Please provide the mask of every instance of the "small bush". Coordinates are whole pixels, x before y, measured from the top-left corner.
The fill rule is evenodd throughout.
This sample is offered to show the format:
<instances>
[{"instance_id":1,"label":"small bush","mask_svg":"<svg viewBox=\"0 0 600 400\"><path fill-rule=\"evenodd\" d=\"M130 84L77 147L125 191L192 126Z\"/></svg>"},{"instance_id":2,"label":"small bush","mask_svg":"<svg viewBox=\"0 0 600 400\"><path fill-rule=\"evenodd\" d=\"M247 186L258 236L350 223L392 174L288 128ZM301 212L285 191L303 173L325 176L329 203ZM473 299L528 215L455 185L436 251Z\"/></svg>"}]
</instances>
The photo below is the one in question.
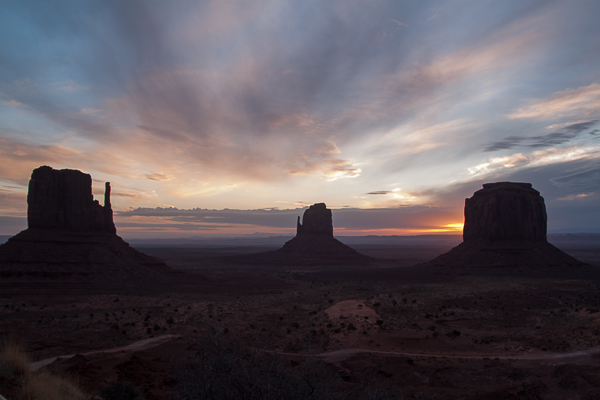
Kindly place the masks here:
<instances>
[{"instance_id":1,"label":"small bush","mask_svg":"<svg viewBox=\"0 0 600 400\"><path fill-rule=\"evenodd\" d=\"M7 340L3 345L0 354L0 381L4 380L8 381L28 375L30 371L30 359L19 344L11 340Z\"/></svg>"},{"instance_id":2,"label":"small bush","mask_svg":"<svg viewBox=\"0 0 600 400\"><path fill-rule=\"evenodd\" d=\"M141 392L133 383L126 381L116 381L111 384L101 389L100 397L104 400L145 400Z\"/></svg>"},{"instance_id":3,"label":"small bush","mask_svg":"<svg viewBox=\"0 0 600 400\"><path fill-rule=\"evenodd\" d=\"M453 330L452 332L446 333L447 336L451 338L455 338L461 335L461 332L457 330Z\"/></svg>"},{"instance_id":4,"label":"small bush","mask_svg":"<svg viewBox=\"0 0 600 400\"><path fill-rule=\"evenodd\" d=\"M73 381L66 377L60 376L43 370L39 371L31 372L30 368L30 358L20 345L13 341L6 341L2 346L0 353L0 382L7 382L12 386L16 387L20 394L18 398L30 400L80 400L86 398L86 396Z\"/></svg>"},{"instance_id":5,"label":"small bush","mask_svg":"<svg viewBox=\"0 0 600 400\"><path fill-rule=\"evenodd\" d=\"M29 399L60 400L80 400L86 397L83 392L79 389L77 385L68 378L55 375L47 371L42 371L32 374L24 386L23 389L24 398Z\"/></svg>"}]
</instances>

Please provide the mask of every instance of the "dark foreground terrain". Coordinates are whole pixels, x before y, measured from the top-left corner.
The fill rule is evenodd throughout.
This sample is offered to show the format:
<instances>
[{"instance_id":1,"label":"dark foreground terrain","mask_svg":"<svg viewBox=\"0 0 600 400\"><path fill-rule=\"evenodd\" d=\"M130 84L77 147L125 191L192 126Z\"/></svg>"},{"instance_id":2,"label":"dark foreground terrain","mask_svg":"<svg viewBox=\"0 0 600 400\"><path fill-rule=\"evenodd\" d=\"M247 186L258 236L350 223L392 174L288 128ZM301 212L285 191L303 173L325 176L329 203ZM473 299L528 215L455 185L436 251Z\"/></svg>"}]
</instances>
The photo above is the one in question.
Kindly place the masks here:
<instances>
[{"instance_id":1,"label":"dark foreground terrain","mask_svg":"<svg viewBox=\"0 0 600 400\"><path fill-rule=\"evenodd\" d=\"M204 277L193 286L151 289L136 292L116 291L89 293L78 289L77 282L52 281L38 293L28 290L4 290L0 302L0 334L21 338L38 362L34 366L72 374L90 394L118 379L135 383L149 400L175 398L191 380L190 369L198 365L197 351L204 347L206 360L221 365L223 360L238 360L229 365L242 365L250 354L276 364L280 375L292 382L294 377L307 377L314 387L351 398L366 398L447 399L600 399L600 280L589 278L526 276L427 274L412 266L430 260L460 242L457 238L429 240L347 243L360 252L379 260L369 265L341 266L292 266L234 264L228 256L276 249L267 244L162 246L137 244L139 250L163 260L173 268ZM600 244L597 236L581 237L565 235L550 237L550 241L574 257L600 268ZM258 362L251 376L259 382L266 373ZM217 343L222 353L205 352ZM0 395L10 393L10 387L0 385ZM76 355L57 359L60 355Z\"/></svg>"}]
</instances>

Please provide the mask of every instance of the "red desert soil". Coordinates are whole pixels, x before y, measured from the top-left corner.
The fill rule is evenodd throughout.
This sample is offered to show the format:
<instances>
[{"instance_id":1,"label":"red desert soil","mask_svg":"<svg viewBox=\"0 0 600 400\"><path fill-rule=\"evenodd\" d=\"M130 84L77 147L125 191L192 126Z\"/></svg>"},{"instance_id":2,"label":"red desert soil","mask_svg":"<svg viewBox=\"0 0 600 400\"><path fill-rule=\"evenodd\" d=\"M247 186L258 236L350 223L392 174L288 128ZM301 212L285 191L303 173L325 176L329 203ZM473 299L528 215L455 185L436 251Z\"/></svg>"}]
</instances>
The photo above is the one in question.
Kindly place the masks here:
<instances>
[{"instance_id":1,"label":"red desert soil","mask_svg":"<svg viewBox=\"0 0 600 400\"><path fill-rule=\"evenodd\" d=\"M195 340L209 325L222 330L226 336L251 346L260 341L266 350L281 353L292 361L307 352L332 364L345 385L355 385L365 379L401 387L406 397L419 395L445 399L541 398L545 399L592 398L600 393L600 281L593 279L463 275L459 276L428 276L408 267L394 267L392 260L365 266L254 266L219 263L219 258L203 257L193 263L189 253L156 249L176 261L179 256L188 271L205 277L196 289L162 288L137 292L86 293L73 282L60 291L59 281L46 292L2 292L0 303L0 334L21 337L37 359L42 361L62 355L73 355L49 363L45 368L68 372L78 377L90 393L117 379L128 380L140 387L147 399L167 399L177 384L172 374L173 368L185 361L195 347ZM404 248L397 251L397 259L419 258L418 251ZM226 250L216 249L220 257Z\"/></svg>"}]
</instances>

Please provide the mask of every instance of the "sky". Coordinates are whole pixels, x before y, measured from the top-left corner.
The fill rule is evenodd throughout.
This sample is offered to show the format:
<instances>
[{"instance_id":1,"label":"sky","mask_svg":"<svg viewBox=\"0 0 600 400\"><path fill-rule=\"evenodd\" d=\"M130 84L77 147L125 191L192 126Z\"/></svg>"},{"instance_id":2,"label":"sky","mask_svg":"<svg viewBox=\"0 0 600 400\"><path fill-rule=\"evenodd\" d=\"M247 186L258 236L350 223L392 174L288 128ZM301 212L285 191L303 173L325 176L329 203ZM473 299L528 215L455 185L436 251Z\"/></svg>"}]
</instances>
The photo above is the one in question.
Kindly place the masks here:
<instances>
[{"instance_id":1,"label":"sky","mask_svg":"<svg viewBox=\"0 0 600 400\"><path fill-rule=\"evenodd\" d=\"M124 237L175 237L261 233L294 234L297 216L310 204L325 202L333 211L335 235L402 235L461 232L464 201L486 182L508 181L529 182L545 197L550 232L600 232L600 23L600 2L593 0L550 1L506 0L401 1L353 0L175 1L4 1L0 2L0 234L9 235L26 228L26 192L31 170L42 165L80 170L93 176L95 198L102 200L104 182L110 180L117 232Z\"/></svg>"}]
</instances>

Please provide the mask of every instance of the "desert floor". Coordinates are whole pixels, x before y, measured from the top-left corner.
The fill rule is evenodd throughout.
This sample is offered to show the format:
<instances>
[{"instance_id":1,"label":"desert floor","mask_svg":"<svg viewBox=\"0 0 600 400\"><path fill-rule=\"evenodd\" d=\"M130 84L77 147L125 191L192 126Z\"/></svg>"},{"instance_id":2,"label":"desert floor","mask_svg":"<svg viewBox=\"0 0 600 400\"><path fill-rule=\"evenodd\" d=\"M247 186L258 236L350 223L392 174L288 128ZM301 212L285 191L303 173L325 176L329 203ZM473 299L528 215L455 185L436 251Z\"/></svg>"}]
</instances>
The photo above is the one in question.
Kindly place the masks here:
<instances>
[{"instance_id":1,"label":"desert floor","mask_svg":"<svg viewBox=\"0 0 600 400\"><path fill-rule=\"evenodd\" d=\"M188 359L200 337L209 327L260 351L280 353L292 366L308 356L323 364L340 379L341 391L368 381L399 387L406 398L465 399L600 399L600 281L587 279L548 279L544 277L455 276L441 274L426 276L414 272L414 265L431 259L452 247L447 243L416 246L356 245L354 249L380 260L364 266L277 266L230 264L222 257L273 249L260 247L138 247L142 251L165 260L171 267L206 278L192 290L173 288L144 293L110 292L106 293L77 290L77 282L51 282L43 293L15 290L2 293L0 300L0 335L17 337L32 353L39 367L70 373L91 393L117 379L131 381L141 388L148 399L167 399L178 383L171 372ZM575 257L600 268L600 247L575 245L564 249Z\"/></svg>"}]
</instances>

